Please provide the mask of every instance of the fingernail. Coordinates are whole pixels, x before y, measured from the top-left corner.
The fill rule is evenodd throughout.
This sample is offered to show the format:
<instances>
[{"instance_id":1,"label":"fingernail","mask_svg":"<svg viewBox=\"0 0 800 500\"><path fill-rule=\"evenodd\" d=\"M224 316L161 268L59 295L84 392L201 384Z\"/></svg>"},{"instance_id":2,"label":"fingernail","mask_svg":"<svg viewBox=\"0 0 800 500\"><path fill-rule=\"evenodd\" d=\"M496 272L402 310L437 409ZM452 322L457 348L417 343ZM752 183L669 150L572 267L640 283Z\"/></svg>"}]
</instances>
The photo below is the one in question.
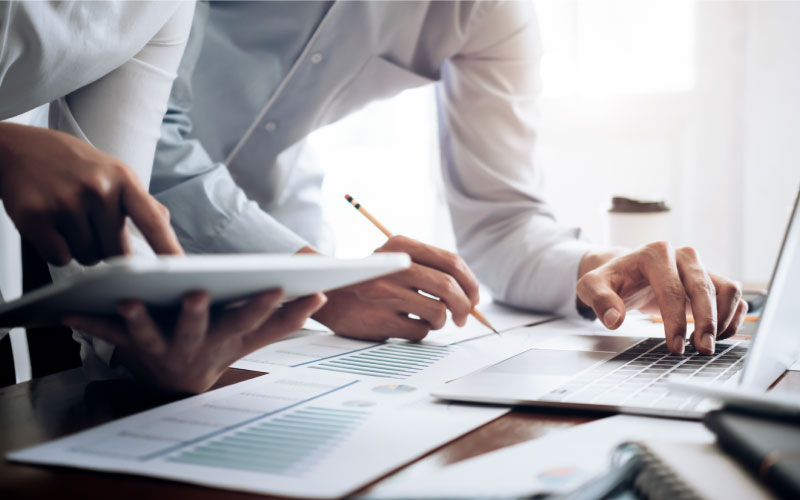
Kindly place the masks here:
<instances>
[{"instance_id":1,"label":"fingernail","mask_svg":"<svg viewBox=\"0 0 800 500\"><path fill-rule=\"evenodd\" d=\"M685 339L681 337L676 337L673 341L673 349L675 353L679 354L683 354L685 349Z\"/></svg>"},{"instance_id":2,"label":"fingernail","mask_svg":"<svg viewBox=\"0 0 800 500\"><path fill-rule=\"evenodd\" d=\"M705 348L709 350L709 352L713 354L715 349L715 336L711 333L705 333L702 337L702 343Z\"/></svg>"},{"instance_id":3,"label":"fingernail","mask_svg":"<svg viewBox=\"0 0 800 500\"><path fill-rule=\"evenodd\" d=\"M603 320L604 324L608 327L616 326L617 323L620 317L620 313L614 308L610 308L605 312L603 316Z\"/></svg>"}]
</instances>

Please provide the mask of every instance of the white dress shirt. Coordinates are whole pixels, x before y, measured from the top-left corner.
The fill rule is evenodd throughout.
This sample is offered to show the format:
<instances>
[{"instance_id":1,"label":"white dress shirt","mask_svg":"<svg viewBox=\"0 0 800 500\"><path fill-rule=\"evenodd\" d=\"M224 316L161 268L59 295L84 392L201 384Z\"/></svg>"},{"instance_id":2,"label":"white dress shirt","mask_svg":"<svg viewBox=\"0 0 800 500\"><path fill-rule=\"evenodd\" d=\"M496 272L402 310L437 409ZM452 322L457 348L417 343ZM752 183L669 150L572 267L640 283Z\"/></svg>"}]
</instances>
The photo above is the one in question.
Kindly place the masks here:
<instances>
[{"instance_id":1,"label":"white dress shirt","mask_svg":"<svg viewBox=\"0 0 800 500\"><path fill-rule=\"evenodd\" d=\"M156 155L151 191L170 208L173 224L184 247L191 252L294 252L307 244L324 247L324 227L320 205L321 174L317 167L296 161L304 138L315 129L338 120L374 100L390 97L406 89L437 81L443 177L459 251L497 299L521 307L577 316L575 288L579 263L590 245L580 239L578 230L559 226L542 196L541 171L533 160L537 121L535 102L540 52L537 24L529 2L213 2L199 4L187 51L174 86Z\"/></svg>"}]
</instances>

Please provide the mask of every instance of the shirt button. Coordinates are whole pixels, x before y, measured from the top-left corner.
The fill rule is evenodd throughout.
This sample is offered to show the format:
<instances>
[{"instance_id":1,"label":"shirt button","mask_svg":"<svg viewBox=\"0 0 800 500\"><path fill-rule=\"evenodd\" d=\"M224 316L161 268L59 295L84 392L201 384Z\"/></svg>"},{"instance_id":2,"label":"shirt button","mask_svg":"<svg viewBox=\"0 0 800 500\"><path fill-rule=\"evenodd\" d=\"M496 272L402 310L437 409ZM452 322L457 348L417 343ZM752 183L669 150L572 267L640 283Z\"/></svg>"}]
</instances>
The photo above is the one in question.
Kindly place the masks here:
<instances>
[{"instance_id":1,"label":"shirt button","mask_svg":"<svg viewBox=\"0 0 800 500\"><path fill-rule=\"evenodd\" d=\"M323 55L321 53L317 52L318 53L315 53L310 56L310 60L312 64L316 64L320 63L323 59Z\"/></svg>"},{"instance_id":2,"label":"shirt button","mask_svg":"<svg viewBox=\"0 0 800 500\"><path fill-rule=\"evenodd\" d=\"M269 132L274 132L277 128L277 123L274 121L268 121L264 126L265 130Z\"/></svg>"}]
</instances>

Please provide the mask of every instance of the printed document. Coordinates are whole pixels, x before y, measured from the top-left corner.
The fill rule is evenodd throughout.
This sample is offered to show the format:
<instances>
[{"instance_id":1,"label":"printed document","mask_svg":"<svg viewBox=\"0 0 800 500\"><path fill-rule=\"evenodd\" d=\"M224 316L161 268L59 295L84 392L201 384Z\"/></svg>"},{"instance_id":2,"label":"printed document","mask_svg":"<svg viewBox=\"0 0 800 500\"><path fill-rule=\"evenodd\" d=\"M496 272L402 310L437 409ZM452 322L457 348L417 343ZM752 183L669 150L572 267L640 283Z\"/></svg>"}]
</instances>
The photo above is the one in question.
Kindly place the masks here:
<instances>
[{"instance_id":1,"label":"printed document","mask_svg":"<svg viewBox=\"0 0 800 500\"><path fill-rule=\"evenodd\" d=\"M346 495L404 464L505 413L508 409L452 405L433 401L421 387L391 379L363 379L339 373L293 373L287 374L270 374L163 406L49 443L10 454L9 459L17 461L137 474L254 493L307 498L334 498Z\"/></svg>"}]
</instances>

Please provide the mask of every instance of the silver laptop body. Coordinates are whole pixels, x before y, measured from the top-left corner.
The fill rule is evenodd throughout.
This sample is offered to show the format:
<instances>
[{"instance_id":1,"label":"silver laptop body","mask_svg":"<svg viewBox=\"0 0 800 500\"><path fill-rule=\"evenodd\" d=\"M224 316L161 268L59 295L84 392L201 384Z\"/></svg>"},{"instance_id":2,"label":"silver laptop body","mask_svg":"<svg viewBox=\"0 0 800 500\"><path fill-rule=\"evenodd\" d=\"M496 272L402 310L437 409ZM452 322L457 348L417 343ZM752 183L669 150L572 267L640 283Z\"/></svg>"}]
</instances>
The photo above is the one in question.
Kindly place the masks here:
<instances>
[{"instance_id":1,"label":"silver laptop body","mask_svg":"<svg viewBox=\"0 0 800 500\"><path fill-rule=\"evenodd\" d=\"M752 341L724 341L717 343L715 356L701 356L688 344L684 356L669 354L663 338L586 335L565 335L551 338L542 344L501 362L445 384L434 390L433 396L448 400L487 403L585 409L686 418L698 418L711 407L711 402L700 397L669 391L667 379L675 379L744 387L750 390L764 391L800 358L800 321L796 316L800 308L800 197L799 191L770 284L769 291Z\"/></svg>"}]
</instances>

